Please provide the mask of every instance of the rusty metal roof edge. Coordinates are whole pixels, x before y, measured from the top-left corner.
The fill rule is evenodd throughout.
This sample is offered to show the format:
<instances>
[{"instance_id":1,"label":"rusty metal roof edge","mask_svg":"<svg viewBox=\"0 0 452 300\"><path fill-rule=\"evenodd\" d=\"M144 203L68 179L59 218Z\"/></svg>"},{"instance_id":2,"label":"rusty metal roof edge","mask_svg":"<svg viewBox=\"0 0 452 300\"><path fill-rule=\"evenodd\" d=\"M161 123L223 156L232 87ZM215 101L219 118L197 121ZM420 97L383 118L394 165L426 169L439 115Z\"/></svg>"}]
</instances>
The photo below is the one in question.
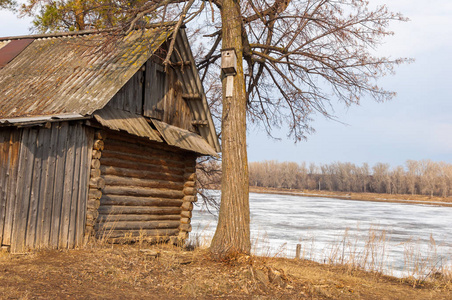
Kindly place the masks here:
<instances>
[{"instance_id":1,"label":"rusty metal roof edge","mask_svg":"<svg viewBox=\"0 0 452 300\"><path fill-rule=\"evenodd\" d=\"M85 116L78 114L62 114L58 115L35 116L31 117L22 117L12 118L0 119L0 125L12 125L33 124L37 124L45 122L54 122L70 120L79 120L90 119L93 117L90 115Z\"/></svg>"},{"instance_id":2,"label":"rusty metal roof edge","mask_svg":"<svg viewBox=\"0 0 452 300\"><path fill-rule=\"evenodd\" d=\"M93 34L106 33L122 29L119 27L111 27L113 28L99 29L95 29L79 31L58 32L52 33L42 34L28 35L18 36L4 37L0 37L0 41L9 40L29 39L32 38L36 39L41 38L63 37L67 36L71 36L84 35ZM169 27L174 26L177 22L166 22L164 23L154 23L148 24L143 28L148 29L163 27ZM142 28L138 28L135 30L144 29Z\"/></svg>"}]
</instances>

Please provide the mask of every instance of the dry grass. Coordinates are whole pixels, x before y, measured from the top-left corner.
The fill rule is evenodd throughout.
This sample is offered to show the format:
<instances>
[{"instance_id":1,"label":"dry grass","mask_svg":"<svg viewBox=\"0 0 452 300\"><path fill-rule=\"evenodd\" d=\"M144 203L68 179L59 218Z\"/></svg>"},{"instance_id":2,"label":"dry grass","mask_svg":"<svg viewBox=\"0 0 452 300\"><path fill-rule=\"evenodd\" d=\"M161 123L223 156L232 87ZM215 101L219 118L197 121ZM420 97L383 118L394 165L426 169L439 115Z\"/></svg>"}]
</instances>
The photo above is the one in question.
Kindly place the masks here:
<instances>
[{"instance_id":1,"label":"dry grass","mask_svg":"<svg viewBox=\"0 0 452 300\"><path fill-rule=\"evenodd\" d=\"M60 251L52 250L33 252L23 255L0 254L0 294L2 299L197 299L223 298L228 299L452 299L451 269L413 286L413 282L408 279L401 279L385 276L375 272L367 272L345 266L323 265L309 261L270 257L238 256L226 261L216 261L211 258L207 249L201 247L191 251L165 244L151 245L144 242L131 245L106 245L92 244L86 249Z\"/></svg>"}]
</instances>

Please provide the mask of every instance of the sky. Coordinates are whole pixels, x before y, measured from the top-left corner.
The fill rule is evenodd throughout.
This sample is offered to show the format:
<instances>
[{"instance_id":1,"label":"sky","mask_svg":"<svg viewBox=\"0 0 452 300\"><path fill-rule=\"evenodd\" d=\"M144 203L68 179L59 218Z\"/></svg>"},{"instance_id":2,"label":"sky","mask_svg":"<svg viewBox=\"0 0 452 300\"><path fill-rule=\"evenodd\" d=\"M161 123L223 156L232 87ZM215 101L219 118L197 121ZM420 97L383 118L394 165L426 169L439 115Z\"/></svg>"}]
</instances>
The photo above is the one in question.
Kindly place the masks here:
<instances>
[{"instance_id":1,"label":"sky","mask_svg":"<svg viewBox=\"0 0 452 300\"><path fill-rule=\"evenodd\" d=\"M248 133L248 161L278 160L322 164L337 162L351 162L359 165L366 163L373 165L378 162L388 163L392 166L403 165L406 160L418 160L427 159L452 163L452 76L450 71L452 67L452 0L385 0L370 0L371 5L386 4L393 11L402 13L411 20L405 23L392 23L391 29L396 34L386 39L377 53L385 56L414 58L416 62L398 67L395 75L382 78L378 84L388 90L394 91L398 94L392 101L377 104L370 99L363 98L360 105L347 108L333 101L334 114L340 122L328 120L321 116L314 116L315 121L311 124L317 131L306 140L297 143L286 137L288 131L284 128L273 133L281 140L270 139L261 128L250 126ZM0 36L24 35L29 33L31 19L18 19L11 12L0 11Z\"/></svg>"}]
</instances>

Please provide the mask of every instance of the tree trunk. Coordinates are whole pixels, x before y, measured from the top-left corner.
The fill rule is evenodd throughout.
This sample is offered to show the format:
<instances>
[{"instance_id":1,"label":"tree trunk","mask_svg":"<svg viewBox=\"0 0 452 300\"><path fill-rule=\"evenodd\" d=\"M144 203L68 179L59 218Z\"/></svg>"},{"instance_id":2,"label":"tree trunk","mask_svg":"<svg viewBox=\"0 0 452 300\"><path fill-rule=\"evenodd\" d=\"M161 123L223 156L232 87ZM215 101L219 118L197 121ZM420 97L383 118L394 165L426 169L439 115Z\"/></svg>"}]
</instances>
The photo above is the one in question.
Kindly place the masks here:
<instances>
[{"instance_id":1,"label":"tree trunk","mask_svg":"<svg viewBox=\"0 0 452 300\"><path fill-rule=\"evenodd\" d=\"M218 225L210 249L211 253L218 258L224 258L234 254L243 253L249 254L251 248L250 237L249 185L249 181L246 146L246 98L242 59L243 53L240 5L237 0L224 0L222 8L222 49L234 48L237 56L237 73L234 77L234 89L232 97L225 97L226 78L222 78L223 90L222 140L222 176L221 201Z\"/></svg>"}]
</instances>

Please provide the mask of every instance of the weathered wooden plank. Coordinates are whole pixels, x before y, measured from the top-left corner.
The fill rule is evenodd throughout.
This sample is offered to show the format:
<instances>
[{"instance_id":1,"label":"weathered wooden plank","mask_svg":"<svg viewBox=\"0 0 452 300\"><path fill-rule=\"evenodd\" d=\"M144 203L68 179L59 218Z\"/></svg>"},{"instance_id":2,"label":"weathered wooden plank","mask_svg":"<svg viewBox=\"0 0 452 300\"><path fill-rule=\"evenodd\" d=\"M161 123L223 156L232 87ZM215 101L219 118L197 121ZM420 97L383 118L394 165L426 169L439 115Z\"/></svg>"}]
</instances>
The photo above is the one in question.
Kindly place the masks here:
<instances>
[{"instance_id":1,"label":"weathered wooden plank","mask_svg":"<svg viewBox=\"0 0 452 300\"><path fill-rule=\"evenodd\" d=\"M107 215L110 214L114 215L117 214L146 214L161 215L165 215L180 214L182 208L178 207L154 207L144 206L140 207L134 206L100 206L99 209L99 214Z\"/></svg>"},{"instance_id":2,"label":"weathered wooden plank","mask_svg":"<svg viewBox=\"0 0 452 300\"><path fill-rule=\"evenodd\" d=\"M28 215L27 228L26 240L25 244L28 249L32 249L35 248L37 222L38 218L39 197L41 188L41 173L42 169L43 157L45 141L45 135L50 133L49 129L39 128L41 129L36 129L37 133L37 138L34 142L36 146L34 154L34 159L32 175L30 198L30 202Z\"/></svg>"},{"instance_id":3,"label":"weathered wooden plank","mask_svg":"<svg viewBox=\"0 0 452 300\"><path fill-rule=\"evenodd\" d=\"M7 195L8 185L7 187L9 172L9 153L11 134L11 130L4 129L0 133L0 245L2 244L3 238L3 231L6 213L7 199L8 201Z\"/></svg>"},{"instance_id":4,"label":"weathered wooden plank","mask_svg":"<svg viewBox=\"0 0 452 300\"><path fill-rule=\"evenodd\" d=\"M184 193L181 191L165 189L153 188L134 187L122 186L107 186L103 189L103 193L107 195L123 195L128 196L149 197L162 198L177 199L181 199L184 197Z\"/></svg>"},{"instance_id":5,"label":"weathered wooden plank","mask_svg":"<svg viewBox=\"0 0 452 300\"><path fill-rule=\"evenodd\" d=\"M78 206L78 210L80 214L77 219L77 225L76 245L81 245L83 241L85 230L87 214L88 187L88 184L91 172L90 171L90 162L93 155L93 149L94 137L95 133L92 128L85 128L85 146L83 147L81 156L82 158L80 176L80 193Z\"/></svg>"},{"instance_id":6,"label":"weathered wooden plank","mask_svg":"<svg viewBox=\"0 0 452 300\"><path fill-rule=\"evenodd\" d=\"M72 188L74 176L75 161L76 147L76 140L77 134L74 126L69 126L68 131L68 139L66 151L66 158L64 172L64 179L62 200L60 225L59 238L59 248L64 248L68 247L68 237L70 216L71 212Z\"/></svg>"},{"instance_id":7,"label":"weathered wooden plank","mask_svg":"<svg viewBox=\"0 0 452 300\"><path fill-rule=\"evenodd\" d=\"M67 236L68 243L67 247L72 249L75 245L76 241L76 228L78 211L79 185L80 178L81 156L82 148L85 141L84 138L84 132L83 128L80 124L76 124L73 128L75 138L74 145L74 159L73 178L71 183L72 187L72 194L70 200L70 211L68 229L68 238Z\"/></svg>"},{"instance_id":8,"label":"weathered wooden plank","mask_svg":"<svg viewBox=\"0 0 452 300\"><path fill-rule=\"evenodd\" d=\"M102 174L108 175L123 176L130 177L148 179L152 179L150 180L156 179L167 180L177 182L184 182L184 176L168 174L164 174L156 172L152 172L139 170L135 170L126 168L121 168L109 166L105 166L101 165L100 170Z\"/></svg>"},{"instance_id":9,"label":"weathered wooden plank","mask_svg":"<svg viewBox=\"0 0 452 300\"><path fill-rule=\"evenodd\" d=\"M12 236L11 251L14 253L22 253L25 249L25 242L30 199L31 184L33 172L34 153L36 145L37 130L28 128L24 130L21 141L22 145L20 153L19 162L18 178L16 192L16 204L14 214L14 218Z\"/></svg>"},{"instance_id":10,"label":"weathered wooden plank","mask_svg":"<svg viewBox=\"0 0 452 300\"><path fill-rule=\"evenodd\" d=\"M166 221L156 220L154 221L125 221L107 222L103 222L97 225L96 229L101 230L131 230L152 229L161 229L178 228L181 224L179 220L175 221Z\"/></svg>"},{"instance_id":11,"label":"weathered wooden plank","mask_svg":"<svg viewBox=\"0 0 452 300\"><path fill-rule=\"evenodd\" d=\"M151 61L149 60L145 63L144 82L144 87L143 85L144 90L143 95L144 93L143 104L143 115L145 116L152 117L151 112L152 114L152 105L151 86L153 75L152 77L154 67Z\"/></svg>"},{"instance_id":12,"label":"weathered wooden plank","mask_svg":"<svg viewBox=\"0 0 452 300\"><path fill-rule=\"evenodd\" d=\"M166 79L167 89L165 94L164 109L163 119L162 121L169 124L173 124L177 112L176 111L177 108L175 104L174 97L174 88L175 78L174 80L175 75L173 70L169 69L167 74L166 72Z\"/></svg>"},{"instance_id":13,"label":"weathered wooden plank","mask_svg":"<svg viewBox=\"0 0 452 300\"><path fill-rule=\"evenodd\" d=\"M135 215L124 214L114 215L103 215L103 214L98 216L99 223L104 222L109 222L130 221L138 221L145 222L143 221L164 220L180 220L181 216L181 215L177 214L169 215Z\"/></svg>"},{"instance_id":14,"label":"weathered wooden plank","mask_svg":"<svg viewBox=\"0 0 452 300\"><path fill-rule=\"evenodd\" d=\"M161 119L163 116L161 114L164 108L165 96L168 87L166 81L166 74L160 70L158 70L158 65L150 60L146 64L146 71L145 78L146 82L145 87L144 109L143 114L148 117Z\"/></svg>"},{"instance_id":15,"label":"weathered wooden plank","mask_svg":"<svg viewBox=\"0 0 452 300\"><path fill-rule=\"evenodd\" d=\"M134 186L138 187L159 188L181 190L183 189L183 182L175 182L155 179L155 180L136 178L118 176L108 175L104 175L103 177L105 185L116 186Z\"/></svg>"},{"instance_id":16,"label":"weathered wooden plank","mask_svg":"<svg viewBox=\"0 0 452 300\"><path fill-rule=\"evenodd\" d=\"M52 214L54 191L54 186L56 179L55 174L58 138L59 132L58 124L54 123L51 128L49 143L47 145L47 157L45 162L43 162L42 176L45 184L41 190L40 198L41 202L40 213L41 217L38 221L37 232L37 238L39 241L38 247L42 247L42 248L50 246L50 236L52 220Z\"/></svg>"},{"instance_id":17,"label":"weathered wooden plank","mask_svg":"<svg viewBox=\"0 0 452 300\"><path fill-rule=\"evenodd\" d=\"M144 72L140 70L134 76L134 83L133 96L130 100L130 111L134 113L139 114L141 115L143 111L142 109L143 105L143 100L144 78Z\"/></svg>"},{"instance_id":18,"label":"weathered wooden plank","mask_svg":"<svg viewBox=\"0 0 452 300\"><path fill-rule=\"evenodd\" d=\"M7 184L6 197L7 201L6 205L4 225L3 232L3 239L2 243L5 245L11 245L11 241L16 201L16 192L18 171L19 161L19 153L21 146L20 139L22 135L23 129L18 129L11 132L10 143L8 155L8 172L9 172Z\"/></svg>"},{"instance_id":19,"label":"weathered wooden plank","mask_svg":"<svg viewBox=\"0 0 452 300\"><path fill-rule=\"evenodd\" d=\"M148 197L136 197L130 196L116 195L105 193L102 197L100 201L102 206L113 205L136 206L157 206L172 207L170 206L179 207L182 205L183 201L178 199L171 199Z\"/></svg>"},{"instance_id":20,"label":"weathered wooden plank","mask_svg":"<svg viewBox=\"0 0 452 300\"><path fill-rule=\"evenodd\" d=\"M68 145L68 133L69 127L67 121L60 124L58 131L58 140L56 152L57 157L56 161L55 170L55 179L54 190L53 203L51 224L50 241L50 246L55 248L58 247L59 243L60 228L62 209L62 204L64 184L65 167L66 153L66 149Z\"/></svg>"}]
</instances>

